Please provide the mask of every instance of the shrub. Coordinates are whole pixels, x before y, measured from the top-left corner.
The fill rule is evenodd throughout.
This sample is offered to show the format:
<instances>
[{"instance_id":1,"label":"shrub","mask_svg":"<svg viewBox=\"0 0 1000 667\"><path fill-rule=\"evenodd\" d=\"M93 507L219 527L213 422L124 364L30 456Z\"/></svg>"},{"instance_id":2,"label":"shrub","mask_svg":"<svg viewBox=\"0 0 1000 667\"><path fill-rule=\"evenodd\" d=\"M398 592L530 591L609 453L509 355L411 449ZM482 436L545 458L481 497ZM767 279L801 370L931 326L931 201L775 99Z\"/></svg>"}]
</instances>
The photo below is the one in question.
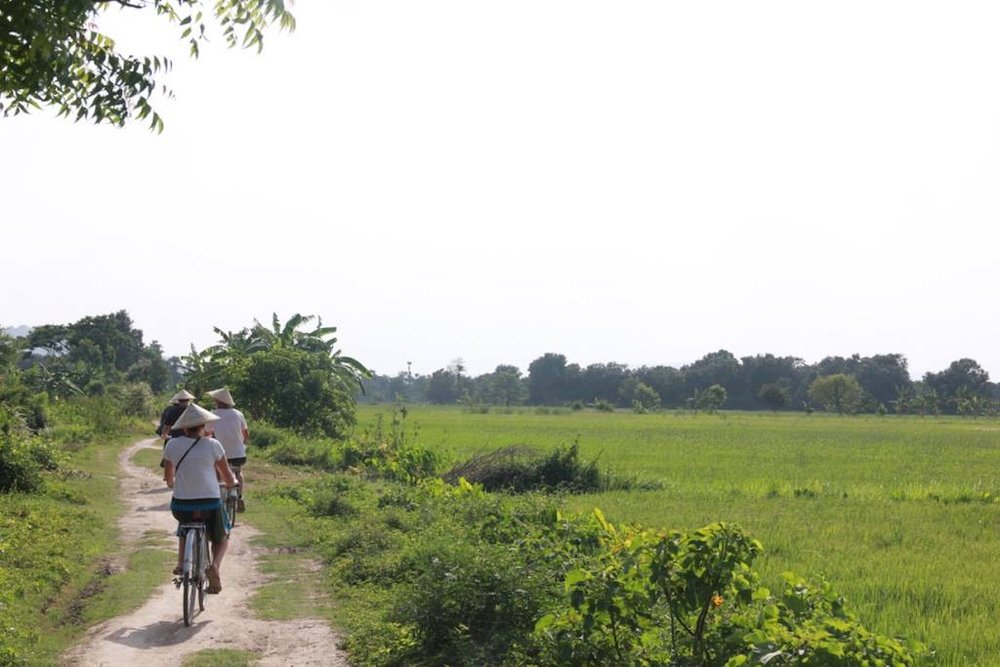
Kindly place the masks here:
<instances>
[{"instance_id":1,"label":"shrub","mask_svg":"<svg viewBox=\"0 0 1000 667\"><path fill-rule=\"evenodd\" d=\"M251 416L309 435L323 435L333 438L346 438L356 421L354 392L355 388L337 373L334 362L328 354L319 354L305 350L285 347L269 349L255 353L246 358L242 366L227 379L227 383Z\"/></svg>"},{"instance_id":2,"label":"shrub","mask_svg":"<svg viewBox=\"0 0 1000 667\"><path fill-rule=\"evenodd\" d=\"M328 441L310 440L299 438L287 438L279 444L273 445L266 450L266 456L270 460L283 465L308 466L323 470L330 470L336 467L337 456L334 443Z\"/></svg>"},{"instance_id":3,"label":"shrub","mask_svg":"<svg viewBox=\"0 0 1000 667\"><path fill-rule=\"evenodd\" d=\"M122 414L130 417L153 418L156 414L155 398L148 384L144 382L132 382L116 386L109 392L115 401L117 401Z\"/></svg>"},{"instance_id":4,"label":"shrub","mask_svg":"<svg viewBox=\"0 0 1000 667\"><path fill-rule=\"evenodd\" d=\"M266 449L282 441L286 434L280 428L276 427L265 421L254 421L251 426L251 438L252 444L255 448Z\"/></svg>"},{"instance_id":5,"label":"shrub","mask_svg":"<svg viewBox=\"0 0 1000 667\"><path fill-rule=\"evenodd\" d=\"M0 492L8 492L15 491L30 492L38 490L42 484L41 472L45 470L55 470L58 466L55 451L47 442L31 433L21 416L15 411L0 404Z\"/></svg>"},{"instance_id":6,"label":"shrub","mask_svg":"<svg viewBox=\"0 0 1000 667\"><path fill-rule=\"evenodd\" d=\"M344 478L333 479L328 477L324 482L316 488L311 500L309 511L315 516L345 516L356 513L356 509L352 505L348 498L351 487L350 483Z\"/></svg>"},{"instance_id":7,"label":"shrub","mask_svg":"<svg viewBox=\"0 0 1000 667\"><path fill-rule=\"evenodd\" d=\"M33 393L25 386L16 381L12 383L8 377L7 382L0 382L0 405L5 405L19 414L28 428L36 432L48 427L50 418L48 406L48 396L44 393Z\"/></svg>"},{"instance_id":8,"label":"shrub","mask_svg":"<svg viewBox=\"0 0 1000 667\"><path fill-rule=\"evenodd\" d=\"M423 568L389 616L390 621L411 628L414 641L407 656L401 662L408 664L440 664L463 665L496 664L498 658L510 655L518 644L528 640L541 606L542 594L539 586L532 582L539 574L514 551L502 546L442 539L423 545L416 558Z\"/></svg>"},{"instance_id":9,"label":"shrub","mask_svg":"<svg viewBox=\"0 0 1000 667\"><path fill-rule=\"evenodd\" d=\"M760 585L751 565L763 548L734 525L719 523L691 532L658 533L635 527L614 528L595 510L600 529L599 546L583 556L565 576L565 605L539 619L535 632L544 664L608 664L631 665L660 664L738 665L759 664L914 665L915 654L926 648L869 632L846 610L843 600L826 585L812 586L790 574L784 595L774 596Z\"/></svg>"},{"instance_id":10,"label":"shrub","mask_svg":"<svg viewBox=\"0 0 1000 667\"><path fill-rule=\"evenodd\" d=\"M363 474L370 478L379 478L412 483L435 475L439 462L439 457L434 451L409 441L405 431L403 413L397 410L393 415L389 428L385 427L382 415L378 415L374 426L366 430L361 436L344 443L338 450L340 458L337 468Z\"/></svg>"},{"instance_id":11,"label":"shrub","mask_svg":"<svg viewBox=\"0 0 1000 667\"><path fill-rule=\"evenodd\" d=\"M598 491L605 485L595 461L585 462L580 461L578 443L557 448L545 456L540 456L531 448L524 446L512 446L474 457L455 466L442 477L450 483L457 483L459 479L465 479L472 483L481 485L488 491L508 491L521 493L529 491L567 491L577 493Z\"/></svg>"}]
</instances>

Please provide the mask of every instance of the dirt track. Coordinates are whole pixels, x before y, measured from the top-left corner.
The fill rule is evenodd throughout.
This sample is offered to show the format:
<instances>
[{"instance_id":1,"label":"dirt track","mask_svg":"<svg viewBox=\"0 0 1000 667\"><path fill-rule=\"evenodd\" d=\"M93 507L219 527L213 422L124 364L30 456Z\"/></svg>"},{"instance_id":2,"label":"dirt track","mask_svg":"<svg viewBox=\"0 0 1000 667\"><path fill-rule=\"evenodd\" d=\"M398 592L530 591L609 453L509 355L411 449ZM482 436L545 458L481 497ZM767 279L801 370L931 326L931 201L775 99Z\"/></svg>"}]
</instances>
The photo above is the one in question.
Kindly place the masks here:
<instances>
[{"instance_id":1,"label":"dirt track","mask_svg":"<svg viewBox=\"0 0 1000 667\"><path fill-rule=\"evenodd\" d=\"M307 619L283 622L254 619L247 603L254 592L267 579L258 571L255 548L249 542L255 531L243 523L234 529L223 565L223 592L206 598L206 609L197 616L191 627L185 627L181 615L181 594L170 581L172 575L164 571L164 583L142 607L133 613L112 619L92 628L78 645L64 655L64 664L86 666L179 665L185 656L202 650L227 648L254 652L260 659L259 665L287 666L312 665L347 666L346 656L336 647L338 638L323 620ZM155 439L132 444L120 457L121 491L130 508L120 522L124 544L123 551L131 551L144 535L161 532L165 537L172 536L177 524L169 512L170 491L158 477L131 463L131 457L140 449L157 446Z\"/></svg>"}]
</instances>

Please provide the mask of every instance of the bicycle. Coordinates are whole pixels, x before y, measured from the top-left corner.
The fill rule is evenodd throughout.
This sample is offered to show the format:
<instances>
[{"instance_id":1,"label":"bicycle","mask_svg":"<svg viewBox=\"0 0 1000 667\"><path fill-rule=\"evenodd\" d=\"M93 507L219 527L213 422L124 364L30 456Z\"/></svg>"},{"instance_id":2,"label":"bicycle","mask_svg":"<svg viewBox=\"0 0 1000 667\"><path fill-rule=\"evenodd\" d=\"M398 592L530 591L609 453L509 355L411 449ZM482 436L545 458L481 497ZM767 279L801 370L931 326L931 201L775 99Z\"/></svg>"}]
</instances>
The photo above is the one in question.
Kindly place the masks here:
<instances>
[{"instance_id":1,"label":"bicycle","mask_svg":"<svg viewBox=\"0 0 1000 667\"><path fill-rule=\"evenodd\" d=\"M230 463L230 466L239 489L239 494L238 494L236 511L241 513L244 509L243 502L243 493L242 464Z\"/></svg>"},{"instance_id":2,"label":"bicycle","mask_svg":"<svg viewBox=\"0 0 1000 667\"><path fill-rule=\"evenodd\" d=\"M179 525L185 536L185 545L180 577L174 579L176 587L183 588L182 602L183 606L183 618L185 626L190 627L195 613L195 602L197 597L199 611L204 611L205 607L204 603L207 581L206 569L211 565L206 534L206 526L204 520L196 520Z\"/></svg>"}]
</instances>

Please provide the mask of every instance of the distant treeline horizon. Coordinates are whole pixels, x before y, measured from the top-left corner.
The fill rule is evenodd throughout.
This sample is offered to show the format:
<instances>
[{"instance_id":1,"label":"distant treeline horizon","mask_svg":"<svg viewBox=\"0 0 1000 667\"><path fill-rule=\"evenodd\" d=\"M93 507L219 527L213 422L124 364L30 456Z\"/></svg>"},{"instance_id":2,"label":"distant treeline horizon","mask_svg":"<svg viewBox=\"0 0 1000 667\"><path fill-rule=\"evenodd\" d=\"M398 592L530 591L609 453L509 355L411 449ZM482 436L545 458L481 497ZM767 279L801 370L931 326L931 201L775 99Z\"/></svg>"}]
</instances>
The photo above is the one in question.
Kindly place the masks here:
<instances>
[{"instance_id":1,"label":"distant treeline horizon","mask_svg":"<svg viewBox=\"0 0 1000 667\"><path fill-rule=\"evenodd\" d=\"M797 357L760 354L738 358L725 349L707 354L693 363L677 367L663 365L632 367L618 362L595 363L584 366L569 362L564 354L546 353L532 361L525 372L516 366L501 364L492 372L475 376L465 375L464 363L459 359L427 376L403 371L391 376L375 374L365 382L360 402L375 403L404 402L445 404L496 405L635 407L639 398L644 406L652 391L655 406L666 408L698 407L698 396L715 386L725 389L725 408L749 410L809 410L825 408L809 390L817 378L842 375L854 379L860 390L850 412L893 412L899 414L983 414L996 410L1000 394L1000 385L990 381L988 372L973 359L961 358L937 372L926 372L918 381L910 377L906 356L898 353L826 357L811 365Z\"/></svg>"},{"instance_id":2,"label":"distant treeline horizon","mask_svg":"<svg viewBox=\"0 0 1000 667\"><path fill-rule=\"evenodd\" d=\"M581 366L559 353L546 353L532 361L525 372L515 365L500 364L490 373L470 376L460 358L426 376L402 370L393 376L367 373L363 366L333 350L335 327L320 328L308 333L296 329L313 318L297 315L282 326L275 314L271 329L259 324L236 333L218 331L221 343L189 356L165 358L157 341L144 345L142 332L134 328L126 310L107 315L84 318L74 324L33 327L25 337L12 337L0 328L0 361L21 367L27 386L56 396L72 393L100 394L110 385L126 381L147 383L154 393L194 380L221 382L237 360L258 359L256 353L270 348L299 347L304 352L320 352L324 358L356 364L360 371L335 380L344 396L352 395L351 383L361 379L363 390L355 398L368 403L408 402L478 406L562 406L653 410L661 408L768 410L815 410L908 414L1000 414L1000 387L974 359L960 358L938 372L926 372L918 381L910 378L906 356L898 353L825 357L812 365L795 356L760 354L738 358L724 348L680 367L664 365L632 367L615 361ZM240 373L229 379L239 384Z\"/></svg>"}]
</instances>

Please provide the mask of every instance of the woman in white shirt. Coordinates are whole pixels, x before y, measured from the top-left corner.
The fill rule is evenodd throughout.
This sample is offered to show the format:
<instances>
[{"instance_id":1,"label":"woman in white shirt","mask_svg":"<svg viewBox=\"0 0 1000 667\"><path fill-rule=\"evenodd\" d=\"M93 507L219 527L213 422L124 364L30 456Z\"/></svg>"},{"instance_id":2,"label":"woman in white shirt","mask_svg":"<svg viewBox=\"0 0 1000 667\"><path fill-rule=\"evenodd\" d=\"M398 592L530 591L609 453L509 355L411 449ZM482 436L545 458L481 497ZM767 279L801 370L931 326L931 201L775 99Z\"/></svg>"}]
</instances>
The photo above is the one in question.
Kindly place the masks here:
<instances>
[{"instance_id":1,"label":"woman in white shirt","mask_svg":"<svg viewBox=\"0 0 1000 667\"><path fill-rule=\"evenodd\" d=\"M234 400L227 386L207 392L216 404L212 413L220 419L208 427L209 434L221 442L225 451L227 460L236 472L238 484L238 498L237 511L241 512L245 511L244 495L245 485L242 469L247 459L246 449L249 438L248 425L242 412L236 409Z\"/></svg>"},{"instance_id":2,"label":"woman in white shirt","mask_svg":"<svg viewBox=\"0 0 1000 667\"><path fill-rule=\"evenodd\" d=\"M206 593L221 593L221 564L228 545L228 539L218 480L222 478L227 489L235 485L235 479L226 459L222 445L216 439L204 436L206 424L219 418L196 404L191 404L174 424L174 428L182 430L184 435L171 438L164 449L165 480L174 493L170 504L173 515L181 524L192 520L205 520L208 538L212 546L213 562L207 571L210 584ZM183 558L185 538L178 527L178 574Z\"/></svg>"}]
</instances>

